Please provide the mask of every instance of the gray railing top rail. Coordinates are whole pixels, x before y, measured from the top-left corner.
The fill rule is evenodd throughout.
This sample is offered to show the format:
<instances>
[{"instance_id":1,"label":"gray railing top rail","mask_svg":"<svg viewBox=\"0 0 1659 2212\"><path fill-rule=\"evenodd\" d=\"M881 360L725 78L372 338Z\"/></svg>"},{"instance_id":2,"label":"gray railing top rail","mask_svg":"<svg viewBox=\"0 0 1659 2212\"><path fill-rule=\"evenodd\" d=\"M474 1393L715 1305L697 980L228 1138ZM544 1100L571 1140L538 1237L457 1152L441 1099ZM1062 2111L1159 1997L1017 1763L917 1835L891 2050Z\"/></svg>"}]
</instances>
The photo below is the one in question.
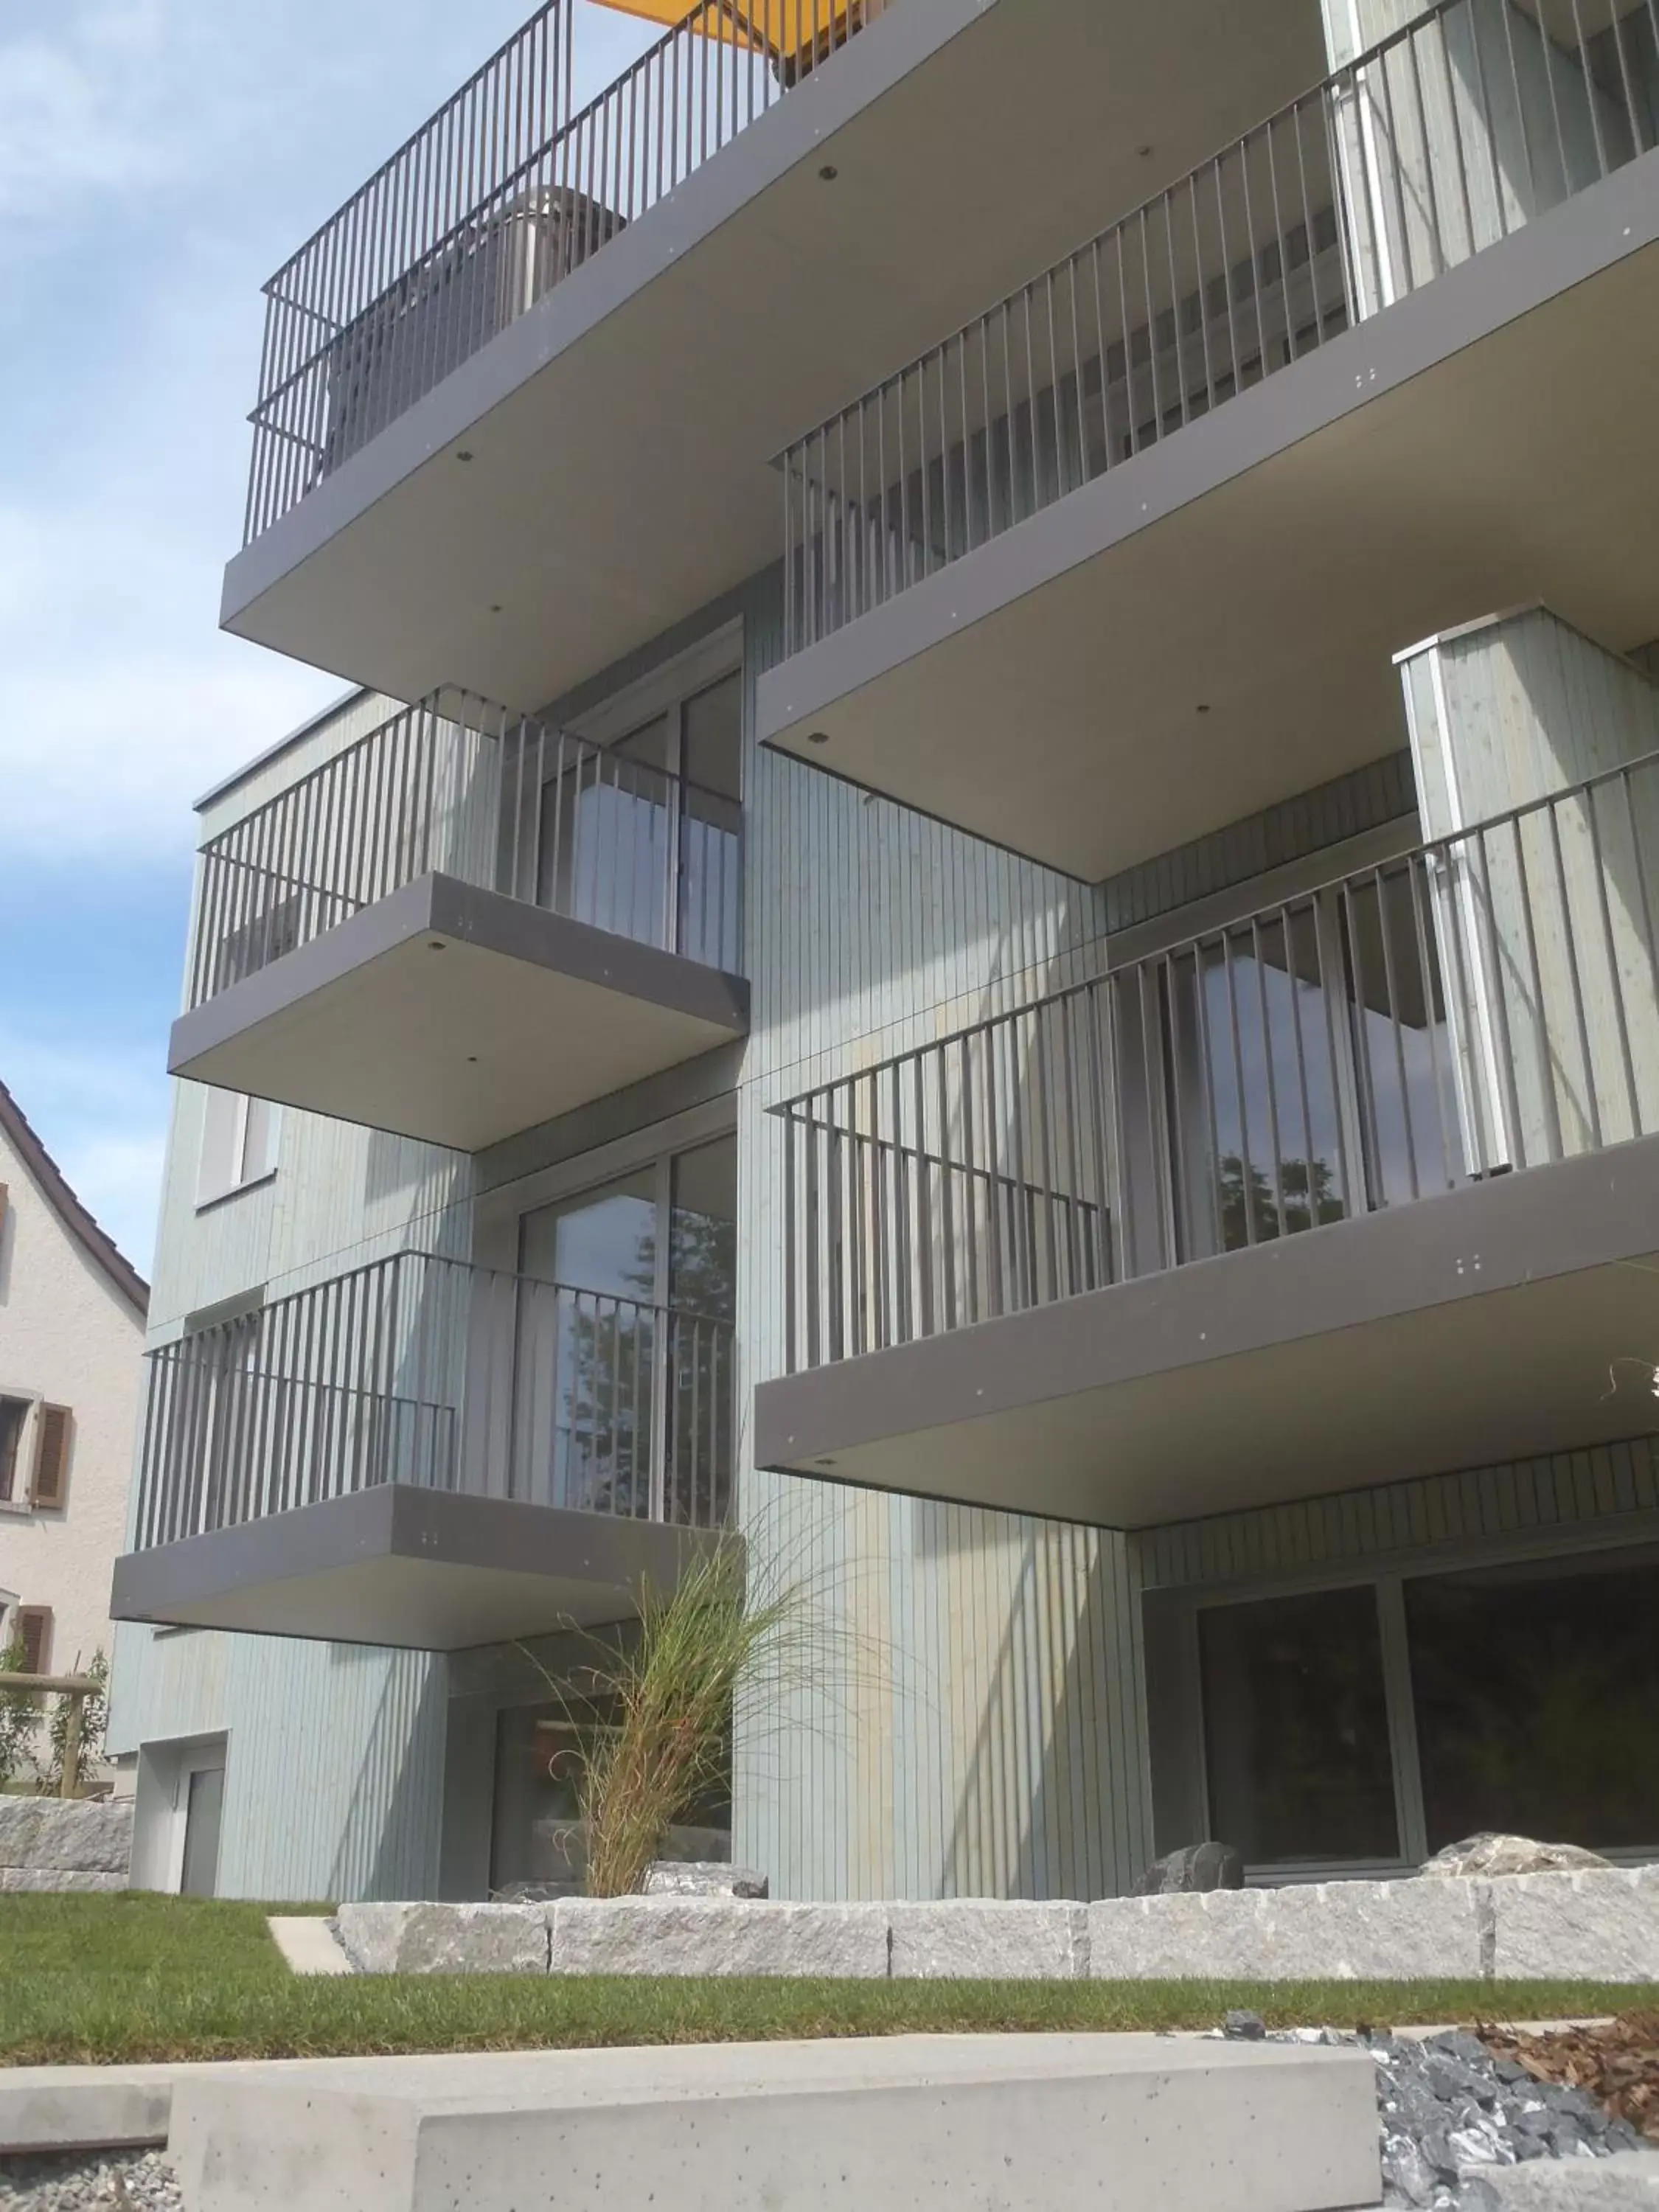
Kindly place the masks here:
<instances>
[{"instance_id":1,"label":"gray railing top rail","mask_svg":"<svg viewBox=\"0 0 1659 2212\"><path fill-rule=\"evenodd\" d=\"M427 1267L550 1295L562 1296L726 1329L736 1327L729 1318L704 1312L679 1303L600 1291L406 1246L287 1291L247 1310L213 1321L150 1348L143 1356L155 1360L217 1334L229 1334L282 1314L307 1301L398 1267Z\"/></svg>"},{"instance_id":2,"label":"gray railing top rail","mask_svg":"<svg viewBox=\"0 0 1659 2212\"><path fill-rule=\"evenodd\" d=\"M1228 934L1285 910L1306 907L1328 894L1419 861L1444 859L1471 842L1556 810L1647 771L1659 769L1658 749L1537 799L1468 823L1456 831L1419 842L1356 871L1340 872L1285 893L1260 908L1226 920L1218 920L1157 948L1115 963L1109 957L1112 943L1128 931L1098 938L1079 949L1082 956L1097 951L1103 957L1097 972L1019 1005L960 1025L879 1060L858 1066L774 1103L766 1109L776 1117L796 1118L829 1091L869 1084L917 1061L939 1054L970 1038L1017 1025L1039 1008L1050 1008L1088 994L1142 968L1182 958Z\"/></svg>"},{"instance_id":3,"label":"gray railing top rail","mask_svg":"<svg viewBox=\"0 0 1659 2212\"><path fill-rule=\"evenodd\" d=\"M717 806L737 809L731 799L682 775L626 756L532 715L514 714L483 700L445 688L406 708L398 708L359 737L202 842L199 854L249 866L243 851L247 827L305 802L305 795L339 774L345 764L367 754L412 713L424 714L462 733L497 741L520 763L532 757L538 740L559 745L568 763L626 760L629 772L645 781L696 794ZM323 890L326 886L302 884L302 878L292 878L297 886Z\"/></svg>"}]
</instances>

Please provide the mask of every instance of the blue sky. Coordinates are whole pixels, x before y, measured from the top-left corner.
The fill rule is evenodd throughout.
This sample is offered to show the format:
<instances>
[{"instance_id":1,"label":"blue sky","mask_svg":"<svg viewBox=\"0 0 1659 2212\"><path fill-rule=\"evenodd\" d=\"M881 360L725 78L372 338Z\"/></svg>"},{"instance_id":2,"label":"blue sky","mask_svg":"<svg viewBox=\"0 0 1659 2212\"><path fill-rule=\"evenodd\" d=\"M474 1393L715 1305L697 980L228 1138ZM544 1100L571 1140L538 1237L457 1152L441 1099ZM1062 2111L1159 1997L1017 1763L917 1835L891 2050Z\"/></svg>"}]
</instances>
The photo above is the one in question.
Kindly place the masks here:
<instances>
[{"instance_id":1,"label":"blue sky","mask_svg":"<svg viewBox=\"0 0 1659 2212\"><path fill-rule=\"evenodd\" d=\"M194 797L342 689L339 681L216 633L220 571L240 537L264 279L521 20L529 0L10 0L0 28L0 403L9 433L0 453L0 1072L78 1190L142 1270L150 1263L168 1104L164 1038L178 999L190 886ZM651 40L647 27L579 0L577 100L591 97Z\"/></svg>"}]
</instances>

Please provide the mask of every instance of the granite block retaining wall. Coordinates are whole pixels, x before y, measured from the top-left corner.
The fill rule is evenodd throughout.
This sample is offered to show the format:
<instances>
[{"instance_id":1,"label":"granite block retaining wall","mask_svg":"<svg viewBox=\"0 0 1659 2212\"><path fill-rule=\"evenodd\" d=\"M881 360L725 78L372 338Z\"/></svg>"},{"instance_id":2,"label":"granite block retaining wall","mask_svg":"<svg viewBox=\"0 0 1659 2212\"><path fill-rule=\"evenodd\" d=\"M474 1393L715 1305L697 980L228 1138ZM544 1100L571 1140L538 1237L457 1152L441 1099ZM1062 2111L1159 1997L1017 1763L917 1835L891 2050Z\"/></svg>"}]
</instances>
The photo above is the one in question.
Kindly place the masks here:
<instances>
[{"instance_id":1,"label":"granite block retaining wall","mask_svg":"<svg viewBox=\"0 0 1659 2212\"><path fill-rule=\"evenodd\" d=\"M41 1797L0 1796L0 1892L116 1892L129 1887L134 1811L133 1800L68 1801Z\"/></svg>"},{"instance_id":2,"label":"granite block retaining wall","mask_svg":"<svg viewBox=\"0 0 1659 2212\"><path fill-rule=\"evenodd\" d=\"M1659 1867L1490 1880L1410 1879L1104 1900L1091 1905L988 1901L826 1905L710 1899L563 1899L553 1904L343 1905L340 1939L359 1972L480 1972L584 1975L733 1975L913 1979L1544 1980L1659 1981Z\"/></svg>"}]
</instances>

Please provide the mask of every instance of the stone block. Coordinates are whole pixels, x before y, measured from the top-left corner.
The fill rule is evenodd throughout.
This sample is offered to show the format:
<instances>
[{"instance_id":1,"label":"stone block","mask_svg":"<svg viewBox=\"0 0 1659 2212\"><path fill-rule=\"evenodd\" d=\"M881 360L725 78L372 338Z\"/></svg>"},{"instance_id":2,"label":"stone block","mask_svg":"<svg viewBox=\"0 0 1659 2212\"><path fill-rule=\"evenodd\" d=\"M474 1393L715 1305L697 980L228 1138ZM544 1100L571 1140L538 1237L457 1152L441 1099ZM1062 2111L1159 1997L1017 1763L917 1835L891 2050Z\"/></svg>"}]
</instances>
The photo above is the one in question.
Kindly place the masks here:
<instances>
[{"instance_id":1,"label":"stone block","mask_svg":"<svg viewBox=\"0 0 1659 2212\"><path fill-rule=\"evenodd\" d=\"M1504 2212L1659 2212L1659 2155L1645 2152L1620 2154L1605 2159L1540 2160L1512 2167L1483 2166L1478 2170L1490 2193L1489 2199Z\"/></svg>"},{"instance_id":2,"label":"stone block","mask_svg":"<svg viewBox=\"0 0 1659 2212\"><path fill-rule=\"evenodd\" d=\"M0 1893L117 1893L128 1887L129 1878L125 1873L106 1873L47 1867L0 1867Z\"/></svg>"},{"instance_id":3,"label":"stone block","mask_svg":"<svg viewBox=\"0 0 1659 2212\"><path fill-rule=\"evenodd\" d=\"M552 1925L551 1969L556 1974L791 1977L817 1978L884 1978L888 1973L889 1908L884 1905L636 1897L611 1899L565 1899L549 1908Z\"/></svg>"},{"instance_id":4,"label":"stone block","mask_svg":"<svg viewBox=\"0 0 1659 2212\"><path fill-rule=\"evenodd\" d=\"M537 1905L410 1903L397 1904L343 1904L337 1916L340 1941L354 1967L369 1974L545 1974L549 1958L548 1908Z\"/></svg>"},{"instance_id":5,"label":"stone block","mask_svg":"<svg viewBox=\"0 0 1659 2212\"><path fill-rule=\"evenodd\" d=\"M1638 1869L1516 1876L1486 1885L1495 1923L1492 1971L1498 1979L1588 1979L1636 1983L1659 1982L1659 1866Z\"/></svg>"},{"instance_id":6,"label":"stone block","mask_svg":"<svg viewBox=\"0 0 1659 2212\"><path fill-rule=\"evenodd\" d=\"M769 1894L769 1877L756 1870L734 1867L726 1861L693 1862L665 1860L655 1863L648 1870L643 1893L649 1897L721 1897L755 1899L765 1899Z\"/></svg>"},{"instance_id":7,"label":"stone block","mask_svg":"<svg viewBox=\"0 0 1659 2212\"><path fill-rule=\"evenodd\" d=\"M1483 1971L1480 1884L1407 1880L1391 1882L1358 1881L1102 1900L1090 1906L1090 1973L1096 1979L1392 1980L1414 1978L1479 1980Z\"/></svg>"},{"instance_id":8,"label":"stone block","mask_svg":"<svg viewBox=\"0 0 1659 2212\"><path fill-rule=\"evenodd\" d=\"M891 1926L890 1971L894 1979L985 1979L1073 1980L1087 1978L1089 1968L1088 1908L1079 1904L963 1899L933 1903L899 1903L888 1907Z\"/></svg>"},{"instance_id":9,"label":"stone block","mask_svg":"<svg viewBox=\"0 0 1659 2212\"><path fill-rule=\"evenodd\" d=\"M0 1796L0 1868L58 1869L66 1871L128 1875L131 1851L134 1801L65 1801L39 1797Z\"/></svg>"}]
</instances>

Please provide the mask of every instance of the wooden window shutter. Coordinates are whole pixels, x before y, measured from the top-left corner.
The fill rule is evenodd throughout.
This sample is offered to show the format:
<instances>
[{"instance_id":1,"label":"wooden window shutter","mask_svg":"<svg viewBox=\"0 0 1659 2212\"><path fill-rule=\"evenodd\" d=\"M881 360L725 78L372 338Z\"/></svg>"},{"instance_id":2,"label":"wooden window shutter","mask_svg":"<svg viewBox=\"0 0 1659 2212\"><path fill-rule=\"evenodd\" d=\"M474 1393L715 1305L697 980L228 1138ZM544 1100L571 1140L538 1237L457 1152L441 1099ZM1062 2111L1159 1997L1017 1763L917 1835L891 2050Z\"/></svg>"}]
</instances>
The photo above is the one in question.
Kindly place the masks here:
<instances>
[{"instance_id":1,"label":"wooden window shutter","mask_svg":"<svg viewBox=\"0 0 1659 2212\"><path fill-rule=\"evenodd\" d=\"M30 1503L37 1508L63 1508L66 1504L72 1419L70 1408L44 1404L39 1408L39 1422Z\"/></svg>"},{"instance_id":2,"label":"wooden window shutter","mask_svg":"<svg viewBox=\"0 0 1659 2212\"><path fill-rule=\"evenodd\" d=\"M22 1673L40 1674L49 1672L53 1616L51 1607L22 1606L18 1608L18 1632L23 1652Z\"/></svg>"}]
</instances>

